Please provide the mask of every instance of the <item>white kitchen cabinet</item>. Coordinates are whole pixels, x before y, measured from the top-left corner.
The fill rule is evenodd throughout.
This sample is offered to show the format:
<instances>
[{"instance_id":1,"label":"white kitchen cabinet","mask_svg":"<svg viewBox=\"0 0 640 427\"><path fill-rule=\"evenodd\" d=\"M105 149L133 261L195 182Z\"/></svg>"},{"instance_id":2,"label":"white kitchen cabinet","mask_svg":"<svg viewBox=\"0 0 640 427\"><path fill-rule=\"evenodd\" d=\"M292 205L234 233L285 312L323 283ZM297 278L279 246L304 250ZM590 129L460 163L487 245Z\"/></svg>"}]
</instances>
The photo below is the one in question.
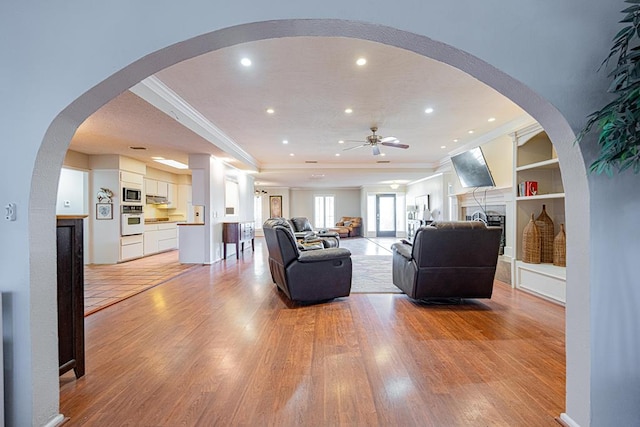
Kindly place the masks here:
<instances>
[{"instance_id":1,"label":"white kitchen cabinet","mask_svg":"<svg viewBox=\"0 0 640 427\"><path fill-rule=\"evenodd\" d=\"M167 182L161 181L157 181L157 191L156 196L164 197L168 197L168 187L169 183Z\"/></svg>"},{"instance_id":2,"label":"white kitchen cabinet","mask_svg":"<svg viewBox=\"0 0 640 427\"><path fill-rule=\"evenodd\" d=\"M145 178L144 180L145 194L149 196L153 196L158 195L158 182L157 180L149 179Z\"/></svg>"},{"instance_id":3,"label":"white kitchen cabinet","mask_svg":"<svg viewBox=\"0 0 640 427\"><path fill-rule=\"evenodd\" d=\"M158 224L146 224L144 234L144 256L148 255L153 254L158 252Z\"/></svg>"},{"instance_id":4,"label":"white kitchen cabinet","mask_svg":"<svg viewBox=\"0 0 640 427\"><path fill-rule=\"evenodd\" d=\"M160 223L152 224L145 224L144 241L144 256L149 255L168 250L177 249L177 223Z\"/></svg>"},{"instance_id":5,"label":"white kitchen cabinet","mask_svg":"<svg viewBox=\"0 0 640 427\"><path fill-rule=\"evenodd\" d=\"M144 255L143 240L143 234L127 236L122 236L120 241L121 245L121 253L120 260L122 261L141 257Z\"/></svg>"},{"instance_id":6,"label":"white kitchen cabinet","mask_svg":"<svg viewBox=\"0 0 640 427\"><path fill-rule=\"evenodd\" d=\"M176 184L168 183L168 189L167 198L168 202L167 204L167 208L174 209L172 208L177 208L178 204L178 189Z\"/></svg>"},{"instance_id":7,"label":"white kitchen cabinet","mask_svg":"<svg viewBox=\"0 0 640 427\"><path fill-rule=\"evenodd\" d=\"M136 173L125 171L120 171L120 179L121 183L125 186L131 186L131 184L135 184L133 186L137 188L143 184L143 175Z\"/></svg>"}]
</instances>

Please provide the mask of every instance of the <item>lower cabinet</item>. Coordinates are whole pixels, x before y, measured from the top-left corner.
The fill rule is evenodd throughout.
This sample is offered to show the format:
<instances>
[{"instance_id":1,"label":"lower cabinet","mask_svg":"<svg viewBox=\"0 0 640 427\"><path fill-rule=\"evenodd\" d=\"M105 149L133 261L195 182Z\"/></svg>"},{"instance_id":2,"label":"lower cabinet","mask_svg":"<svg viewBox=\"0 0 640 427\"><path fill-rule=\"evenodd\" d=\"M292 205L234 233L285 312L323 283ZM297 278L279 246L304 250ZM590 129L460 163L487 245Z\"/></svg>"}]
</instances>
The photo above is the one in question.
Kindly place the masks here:
<instances>
[{"instance_id":1,"label":"lower cabinet","mask_svg":"<svg viewBox=\"0 0 640 427\"><path fill-rule=\"evenodd\" d=\"M120 257L122 261L141 257L144 255L143 240L143 234L137 234L139 235L123 236L121 238L121 257Z\"/></svg>"},{"instance_id":2,"label":"lower cabinet","mask_svg":"<svg viewBox=\"0 0 640 427\"><path fill-rule=\"evenodd\" d=\"M159 224L146 224L144 234L144 255L148 255L164 251L176 249L178 244L177 233L177 223L161 223Z\"/></svg>"}]
</instances>

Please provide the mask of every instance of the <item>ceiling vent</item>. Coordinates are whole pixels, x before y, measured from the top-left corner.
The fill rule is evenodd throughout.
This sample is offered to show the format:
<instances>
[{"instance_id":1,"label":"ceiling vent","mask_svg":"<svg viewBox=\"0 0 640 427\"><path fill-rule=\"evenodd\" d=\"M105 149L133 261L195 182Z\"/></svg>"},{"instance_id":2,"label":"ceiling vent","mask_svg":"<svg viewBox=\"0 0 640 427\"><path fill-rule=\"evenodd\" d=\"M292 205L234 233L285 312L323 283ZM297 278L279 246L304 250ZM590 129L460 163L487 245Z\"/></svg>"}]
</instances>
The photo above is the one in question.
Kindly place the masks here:
<instances>
[{"instance_id":1,"label":"ceiling vent","mask_svg":"<svg viewBox=\"0 0 640 427\"><path fill-rule=\"evenodd\" d=\"M305 161L305 163L310 164L314 164L318 163L318 161L312 160L309 160Z\"/></svg>"},{"instance_id":2,"label":"ceiling vent","mask_svg":"<svg viewBox=\"0 0 640 427\"><path fill-rule=\"evenodd\" d=\"M380 160L376 162L381 164L385 163L390 163L390 161L388 160Z\"/></svg>"},{"instance_id":3,"label":"ceiling vent","mask_svg":"<svg viewBox=\"0 0 640 427\"><path fill-rule=\"evenodd\" d=\"M130 149L135 150L144 150L148 149L146 147L138 146L133 146L129 147Z\"/></svg>"}]
</instances>

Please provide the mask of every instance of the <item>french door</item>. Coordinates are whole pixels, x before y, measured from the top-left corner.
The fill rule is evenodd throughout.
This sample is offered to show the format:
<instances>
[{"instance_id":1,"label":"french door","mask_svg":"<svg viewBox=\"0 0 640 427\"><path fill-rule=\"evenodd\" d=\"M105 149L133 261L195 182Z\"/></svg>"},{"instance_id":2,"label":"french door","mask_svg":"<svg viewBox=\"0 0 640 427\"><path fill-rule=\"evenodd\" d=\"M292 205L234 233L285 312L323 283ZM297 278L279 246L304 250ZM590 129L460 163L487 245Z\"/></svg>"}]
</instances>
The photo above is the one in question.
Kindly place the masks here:
<instances>
[{"instance_id":1,"label":"french door","mask_svg":"<svg viewBox=\"0 0 640 427\"><path fill-rule=\"evenodd\" d=\"M395 194L378 194L376 197L376 237L396 237L396 198Z\"/></svg>"}]
</instances>

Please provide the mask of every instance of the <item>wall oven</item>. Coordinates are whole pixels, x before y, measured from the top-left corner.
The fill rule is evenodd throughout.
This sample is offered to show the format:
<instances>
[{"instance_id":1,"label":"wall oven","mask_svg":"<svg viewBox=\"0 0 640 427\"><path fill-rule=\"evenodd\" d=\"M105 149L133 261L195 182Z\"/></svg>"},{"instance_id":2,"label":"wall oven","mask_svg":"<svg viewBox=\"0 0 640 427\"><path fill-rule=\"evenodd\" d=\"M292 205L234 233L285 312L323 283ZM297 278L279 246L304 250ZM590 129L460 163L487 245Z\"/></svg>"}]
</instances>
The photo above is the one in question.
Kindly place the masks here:
<instances>
[{"instance_id":1,"label":"wall oven","mask_svg":"<svg viewBox=\"0 0 640 427\"><path fill-rule=\"evenodd\" d=\"M137 206L131 205L122 205L121 230L121 235L126 236L140 234L144 233L144 217L143 208L141 205Z\"/></svg>"},{"instance_id":2,"label":"wall oven","mask_svg":"<svg viewBox=\"0 0 640 427\"><path fill-rule=\"evenodd\" d=\"M142 203L142 190L137 188L125 187L122 190L122 201L132 203Z\"/></svg>"}]
</instances>

